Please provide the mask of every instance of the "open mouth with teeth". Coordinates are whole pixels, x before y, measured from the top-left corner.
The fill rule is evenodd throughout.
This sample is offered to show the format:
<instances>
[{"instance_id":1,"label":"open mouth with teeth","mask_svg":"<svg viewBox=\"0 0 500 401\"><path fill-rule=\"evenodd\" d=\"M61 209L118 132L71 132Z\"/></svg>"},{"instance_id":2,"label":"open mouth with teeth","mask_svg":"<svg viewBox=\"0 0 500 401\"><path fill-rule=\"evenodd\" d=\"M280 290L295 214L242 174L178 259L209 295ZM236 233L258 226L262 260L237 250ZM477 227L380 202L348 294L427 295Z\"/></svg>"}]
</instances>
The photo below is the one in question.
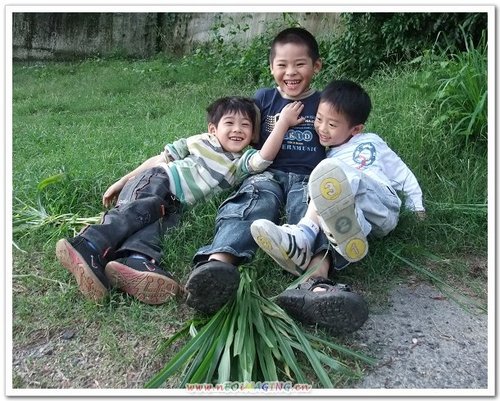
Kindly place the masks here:
<instances>
[{"instance_id":1,"label":"open mouth with teeth","mask_svg":"<svg viewBox=\"0 0 500 401\"><path fill-rule=\"evenodd\" d=\"M301 82L300 80L284 80L285 85L290 88L294 88L298 86Z\"/></svg>"},{"instance_id":2,"label":"open mouth with teeth","mask_svg":"<svg viewBox=\"0 0 500 401\"><path fill-rule=\"evenodd\" d=\"M244 138L238 137L230 137L228 138L232 141L240 142L243 141Z\"/></svg>"}]
</instances>

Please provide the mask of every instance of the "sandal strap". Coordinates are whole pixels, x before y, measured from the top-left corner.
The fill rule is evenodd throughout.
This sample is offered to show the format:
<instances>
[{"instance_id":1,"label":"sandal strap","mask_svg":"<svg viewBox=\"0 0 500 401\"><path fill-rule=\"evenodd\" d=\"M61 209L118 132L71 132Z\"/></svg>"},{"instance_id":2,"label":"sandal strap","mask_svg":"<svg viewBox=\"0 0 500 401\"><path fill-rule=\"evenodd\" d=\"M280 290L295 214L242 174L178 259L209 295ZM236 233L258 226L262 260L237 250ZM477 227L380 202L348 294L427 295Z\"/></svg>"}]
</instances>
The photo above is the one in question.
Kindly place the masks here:
<instances>
[{"instance_id":1,"label":"sandal strap","mask_svg":"<svg viewBox=\"0 0 500 401\"><path fill-rule=\"evenodd\" d=\"M319 276L315 276L310 278L305 282L300 284L297 288L305 290L312 291L317 287L325 289L327 291L345 291L350 292L352 291L350 286L346 284L335 283L331 280Z\"/></svg>"}]
</instances>

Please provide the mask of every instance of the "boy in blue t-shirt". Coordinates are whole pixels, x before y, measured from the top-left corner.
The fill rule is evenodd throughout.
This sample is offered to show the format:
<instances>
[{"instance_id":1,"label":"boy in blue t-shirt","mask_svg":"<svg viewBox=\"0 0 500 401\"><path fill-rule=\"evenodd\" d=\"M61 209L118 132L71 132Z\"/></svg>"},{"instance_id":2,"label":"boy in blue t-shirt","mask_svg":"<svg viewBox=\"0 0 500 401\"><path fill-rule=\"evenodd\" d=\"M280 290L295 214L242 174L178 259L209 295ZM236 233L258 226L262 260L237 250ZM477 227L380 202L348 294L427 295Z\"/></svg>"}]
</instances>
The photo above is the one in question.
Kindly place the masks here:
<instances>
[{"instance_id":1,"label":"boy in blue t-shirt","mask_svg":"<svg viewBox=\"0 0 500 401\"><path fill-rule=\"evenodd\" d=\"M266 171L245 180L237 191L220 206L216 220L215 235L212 243L198 250L194 258L195 266L186 284L188 305L204 313L214 313L235 295L239 284L239 274L237 265L250 261L258 247L251 234L250 226L256 219L265 219L278 223L283 209L288 223L296 224L307 211L307 185L310 173L325 156L325 150L314 130L314 121L321 94L310 87L313 76L320 71L322 64L317 43L313 35L303 28L288 28L278 34L272 42L270 54L270 70L278 87L257 90L254 99L261 112L261 136L256 148L260 149L278 120L284 106L298 100L303 104L302 114L303 122L290 128L286 133L280 149L273 163ZM367 310L365 302L358 294L351 293L349 297L338 296L339 302L332 304L329 296L330 311L338 317L338 323L325 325L322 320L314 321L314 312L311 321L305 322L322 325L337 333L355 331L367 318ZM331 266L340 268L335 254L326 253L329 245L325 235L321 233L316 240L312 259L309 264L327 276ZM343 292L348 287L336 285L325 277L322 288L326 292L336 291L341 287ZM319 298L322 292L315 292Z\"/></svg>"}]
</instances>

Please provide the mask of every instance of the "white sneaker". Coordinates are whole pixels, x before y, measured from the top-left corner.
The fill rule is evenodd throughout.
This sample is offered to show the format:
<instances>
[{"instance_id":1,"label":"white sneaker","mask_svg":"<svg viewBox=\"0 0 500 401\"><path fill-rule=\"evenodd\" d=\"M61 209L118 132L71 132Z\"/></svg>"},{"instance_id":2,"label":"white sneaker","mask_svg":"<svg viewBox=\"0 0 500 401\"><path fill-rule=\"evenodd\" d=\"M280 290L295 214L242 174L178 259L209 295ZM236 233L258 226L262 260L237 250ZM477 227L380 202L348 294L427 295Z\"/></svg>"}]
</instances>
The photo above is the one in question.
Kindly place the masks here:
<instances>
[{"instance_id":1,"label":"white sneaker","mask_svg":"<svg viewBox=\"0 0 500 401\"><path fill-rule=\"evenodd\" d=\"M320 217L320 226L335 249L349 262L355 262L360 260L368 253L368 242L357 219L354 204L354 197L348 180L343 170L335 160L330 158L320 162L310 175L308 187L310 197Z\"/></svg>"},{"instance_id":2,"label":"white sneaker","mask_svg":"<svg viewBox=\"0 0 500 401\"><path fill-rule=\"evenodd\" d=\"M251 233L256 243L284 269L297 276L303 275L312 257L310 248L305 241L297 241L297 237L294 233L296 226L285 225L279 226L268 220L260 219L253 222L251 226ZM306 244L301 246L301 242Z\"/></svg>"}]
</instances>

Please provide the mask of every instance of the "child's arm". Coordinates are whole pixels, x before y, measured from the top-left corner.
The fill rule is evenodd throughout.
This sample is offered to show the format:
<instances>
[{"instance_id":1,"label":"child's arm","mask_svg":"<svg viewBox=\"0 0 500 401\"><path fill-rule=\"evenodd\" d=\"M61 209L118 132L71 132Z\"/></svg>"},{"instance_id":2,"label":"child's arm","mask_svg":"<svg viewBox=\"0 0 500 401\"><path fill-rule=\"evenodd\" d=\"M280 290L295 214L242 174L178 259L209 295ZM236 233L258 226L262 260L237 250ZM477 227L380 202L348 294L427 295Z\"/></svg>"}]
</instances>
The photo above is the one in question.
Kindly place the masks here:
<instances>
[{"instance_id":1,"label":"child's arm","mask_svg":"<svg viewBox=\"0 0 500 401\"><path fill-rule=\"evenodd\" d=\"M129 180L134 177L138 174L148 169L156 166L163 161L165 161L163 154L159 154L148 159L135 169L125 175L109 187L105 192L102 199L103 205L106 207L110 206L117 198L119 194L127 182Z\"/></svg>"},{"instance_id":2,"label":"child's arm","mask_svg":"<svg viewBox=\"0 0 500 401\"><path fill-rule=\"evenodd\" d=\"M280 113L279 118L269 136L266 140L259 152L261 156L264 160L273 161L280 149L283 139L289 128L304 122L304 118L299 116L305 106L299 101L298 101L287 104Z\"/></svg>"}]
</instances>

